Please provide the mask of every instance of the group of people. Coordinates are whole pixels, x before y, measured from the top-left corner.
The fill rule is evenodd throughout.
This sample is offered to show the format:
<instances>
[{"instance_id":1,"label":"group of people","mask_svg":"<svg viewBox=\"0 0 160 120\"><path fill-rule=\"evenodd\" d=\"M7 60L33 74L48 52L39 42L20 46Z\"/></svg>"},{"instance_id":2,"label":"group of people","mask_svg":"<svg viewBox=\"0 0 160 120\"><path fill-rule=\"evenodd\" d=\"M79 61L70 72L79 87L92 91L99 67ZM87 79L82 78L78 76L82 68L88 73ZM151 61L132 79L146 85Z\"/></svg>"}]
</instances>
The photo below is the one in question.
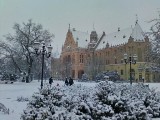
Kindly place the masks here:
<instances>
[{"instance_id":1,"label":"group of people","mask_svg":"<svg viewBox=\"0 0 160 120\"><path fill-rule=\"evenodd\" d=\"M65 80L65 85L69 86L68 85L70 86L74 84L73 80L70 76L68 80L67 76ZM50 88L51 87L53 82L53 78L51 76L49 79Z\"/></svg>"},{"instance_id":2,"label":"group of people","mask_svg":"<svg viewBox=\"0 0 160 120\"><path fill-rule=\"evenodd\" d=\"M66 86L70 85L70 86L74 84L73 80L70 76L69 79L70 80L68 80L67 76L65 80L65 85L68 85Z\"/></svg>"}]
</instances>

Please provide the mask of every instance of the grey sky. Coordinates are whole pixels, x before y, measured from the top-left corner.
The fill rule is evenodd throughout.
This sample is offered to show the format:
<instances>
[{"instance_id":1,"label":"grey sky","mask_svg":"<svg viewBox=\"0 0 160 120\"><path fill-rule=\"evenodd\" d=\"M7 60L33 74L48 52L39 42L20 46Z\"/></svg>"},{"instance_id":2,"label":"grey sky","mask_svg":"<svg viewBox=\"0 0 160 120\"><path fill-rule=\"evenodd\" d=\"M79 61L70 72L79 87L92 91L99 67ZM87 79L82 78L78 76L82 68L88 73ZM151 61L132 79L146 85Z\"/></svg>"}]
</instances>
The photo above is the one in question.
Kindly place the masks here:
<instances>
[{"instance_id":1,"label":"grey sky","mask_svg":"<svg viewBox=\"0 0 160 120\"><path fill-rule=\"evenodd\" d=\"M119 26L122 29L127 27L134 26L136 18L136 13L138 16L139 23L144 31L148 31L149 27L148 23L145 22L158 17L158 8L160 8L160 0L0 0L0 39L5 39L1 36L9 33L13 33L13 28L14 23L19 23L26 22L32 18L33 22L42 24L44 28L48 30L56 36L53 41L54 49L55 51L57 48L61 51L61 47L64 42L65 38L68 28L68 24L70 23L72 28L76 28L77 30L90 32L93 28L93 23L98 34L105 30L106 33L110 33L116 31Z\"/></svg>"}]
</instances>

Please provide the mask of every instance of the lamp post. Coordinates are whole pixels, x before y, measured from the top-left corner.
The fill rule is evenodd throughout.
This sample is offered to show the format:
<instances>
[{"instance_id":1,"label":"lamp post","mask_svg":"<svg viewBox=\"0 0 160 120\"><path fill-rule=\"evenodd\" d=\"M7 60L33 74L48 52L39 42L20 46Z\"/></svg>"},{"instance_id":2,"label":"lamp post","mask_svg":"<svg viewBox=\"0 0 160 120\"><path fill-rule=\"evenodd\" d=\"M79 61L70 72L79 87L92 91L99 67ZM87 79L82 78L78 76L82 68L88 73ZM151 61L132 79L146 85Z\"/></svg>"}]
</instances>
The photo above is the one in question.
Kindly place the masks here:
<instances>
[{"instance_id":1,"label":"lamp post","mask_svg":"<svg viewBox=\"0 0 160 120\"><path fill-rule=\"evenodd\" d=\"M127 65L129 62L130 66L130 83L132 86L132 73L131 69L132 71L131 66L132 64L136 64L137 59L137 55L135 53L132 57L130 54L129 58L127 54L124 54L124 60Z\"/></svg>"},{"instance_id":2,"label":"lamp post","mask_svg":"<svg viewBox=\"0 0 160 120\"><path fill-rule=\"evenodd\" d=\"M42 67L41 80L41 90L43 87L43 81L44 67L44 55L45 57L45 54L48 59L51 55L52 47L51 45L47 47L49 49L47 50L44 42L42 42L42 49L39 49L40 45L40 42L35 42L34 45L36 54L39 55L41 54L42 56Z\"/></svg>"}]
</instances>

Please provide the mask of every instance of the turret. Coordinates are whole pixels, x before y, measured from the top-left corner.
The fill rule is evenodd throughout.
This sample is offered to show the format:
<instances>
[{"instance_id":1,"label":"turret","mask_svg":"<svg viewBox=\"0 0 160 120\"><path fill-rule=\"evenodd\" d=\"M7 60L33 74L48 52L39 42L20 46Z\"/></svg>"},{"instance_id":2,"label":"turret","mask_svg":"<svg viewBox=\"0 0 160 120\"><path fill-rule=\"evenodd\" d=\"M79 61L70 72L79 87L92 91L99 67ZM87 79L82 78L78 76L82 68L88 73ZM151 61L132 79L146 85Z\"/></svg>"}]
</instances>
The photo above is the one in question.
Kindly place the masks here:
<instances>
[{"instance_id":1,"label":"turret","mask_svg":"<svg viewBox=\"0 0 160 120\"><path fill-rule=\"evenodd\" d=\"M96 32L97 31L92 31L90 35L90 41L91 43L96 42L97 42L98 38L98 36Z\"/></svg>"}]
</instances>

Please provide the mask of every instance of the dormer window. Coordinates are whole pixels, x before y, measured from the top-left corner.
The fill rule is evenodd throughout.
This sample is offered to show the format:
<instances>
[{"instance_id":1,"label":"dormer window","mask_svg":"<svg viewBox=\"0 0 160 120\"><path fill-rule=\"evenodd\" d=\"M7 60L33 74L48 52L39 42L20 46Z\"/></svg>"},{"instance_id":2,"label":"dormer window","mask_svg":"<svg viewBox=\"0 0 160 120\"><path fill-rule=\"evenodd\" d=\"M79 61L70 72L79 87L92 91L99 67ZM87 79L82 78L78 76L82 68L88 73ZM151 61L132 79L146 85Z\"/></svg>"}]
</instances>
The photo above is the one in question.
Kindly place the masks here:
<instances>
[{"instance_id":1,"label":"dormer window","mask_svg":"<svg viewBox=\"0 0 160 120\"><path fill-rule=\"evenodd\" d=\"M68 50L70 47L71 46L67 46Z\"/></svg>"},{"instance_id":2,"label":"dormer window","mask_svg":"<svg viewBox=\"0 0 160 120\"><path fill-rule=\"evenodd\" d=\"M103 41L103 45L105 42L106 41Z\"/></svg>"},{"instance_id":3,"label":"dormer window","mask_svg":"<svg viewBox=\"0 0 160 120\"><path fill-rule=\"evenodd\" d=\"M126 38L125 34L124 36L123 34L123 38Z\"/></svg>"}]
</instances>

